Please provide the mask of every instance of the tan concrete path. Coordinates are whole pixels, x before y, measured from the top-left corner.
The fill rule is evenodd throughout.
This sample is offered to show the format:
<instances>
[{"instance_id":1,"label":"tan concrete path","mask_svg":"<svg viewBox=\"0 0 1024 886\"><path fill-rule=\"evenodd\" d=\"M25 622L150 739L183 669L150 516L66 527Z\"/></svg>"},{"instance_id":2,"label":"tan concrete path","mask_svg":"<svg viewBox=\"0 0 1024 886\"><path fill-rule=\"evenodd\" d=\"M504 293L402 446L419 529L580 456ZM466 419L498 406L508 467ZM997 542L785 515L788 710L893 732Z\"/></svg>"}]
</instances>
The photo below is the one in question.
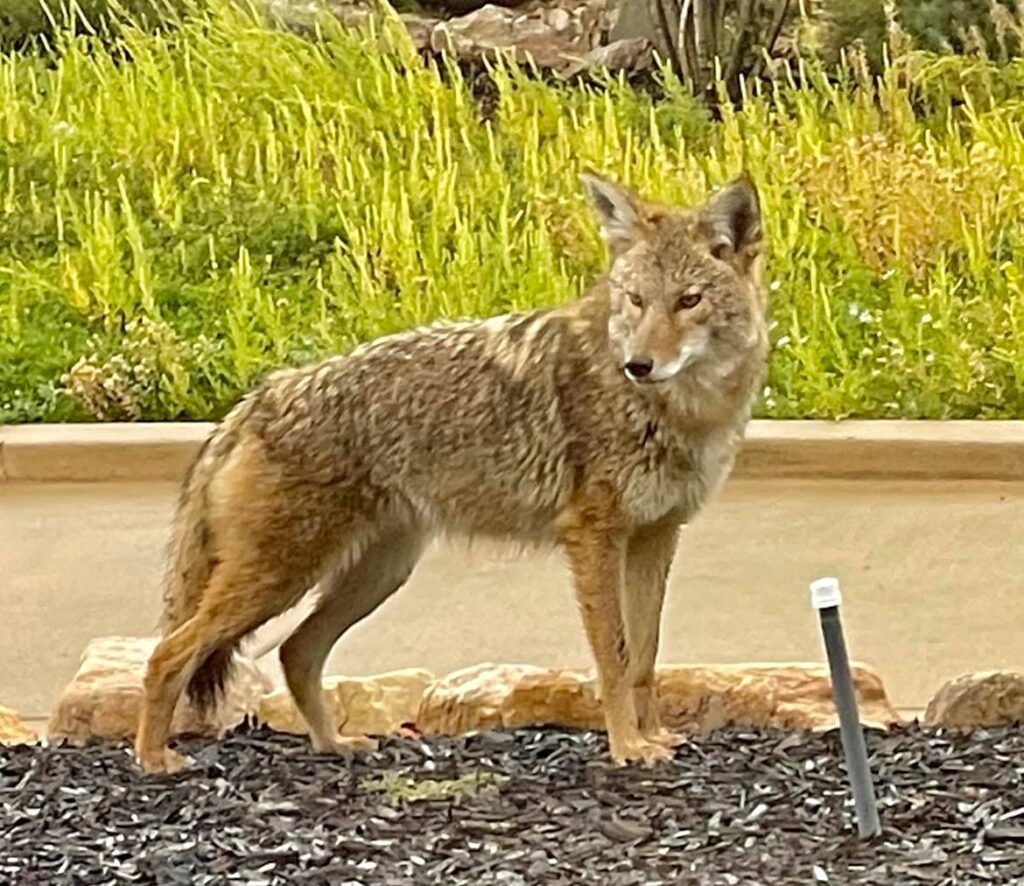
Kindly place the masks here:
<instances>
[{"instance_id":1,"label":"tan concrete path","mask_svg":"<svg viewBox=\"0 0 1024 886\"><path fill-rule=\"evenodd\" d=\"M846 591L845 614L852 654L880 668L898 705L918 708L944 679L966 670L1024 665L1024 487L983 482L878 484L850 482L735 481L685 534L671 583L662 660L678 662L821 659L817 627L807 601L806 582L822 574L838 574ZM151 633L157 620L163 554L175 488L171 484L60 484L0 483L0 702L32 716L43 716L64 682L72 675L85 642L98 635ZM440 672L485 660L585 666L588 656L564 569L557 555L514 557L484 545L475 550L433 548L407 587L343 640L330 659L329 671L355 674L422 665Z\"/></svg>"}]
</instances>

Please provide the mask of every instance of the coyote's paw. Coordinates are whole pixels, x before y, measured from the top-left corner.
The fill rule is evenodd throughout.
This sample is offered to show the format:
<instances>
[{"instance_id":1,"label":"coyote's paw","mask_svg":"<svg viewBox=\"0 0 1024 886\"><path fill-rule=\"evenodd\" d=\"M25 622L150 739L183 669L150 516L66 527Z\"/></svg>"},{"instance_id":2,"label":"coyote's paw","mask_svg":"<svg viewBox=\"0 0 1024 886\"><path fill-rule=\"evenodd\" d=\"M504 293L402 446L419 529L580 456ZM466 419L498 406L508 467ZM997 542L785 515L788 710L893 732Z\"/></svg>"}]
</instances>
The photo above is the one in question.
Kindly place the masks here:
<instances>
[{"instance_id":1,"label":"coyote's paw","mask_svg":"<svg viewBox=\"0 0 1024 886\"><path fill-rule=\"evenodd\" d=\"M673 757L673 750L669 745L641 737L614 743L611 748L611 755L616 765L623 766L633 763L639 763L645 766L652 766L657 763L669 760Z\"/></svg>"},{"instance_id":2,"label":"coyote's paw","mask_svg":"<svg viewBox=\"0 0 1024 886\"><path fill-rule=\"evenodd\" d=\"M136 749L136 762L145 774L171 774L181 771L189 765L188 758L168 748L163 748L155 752Z\"/></svg>"},{"instance_id":3,"label":"coyote's paw","mask_svg":"<svg viewBox=\"0 0 1024 886\"><path fill-rule=\"evenodd\" d=\"M678 747L684 744L688 741L688 736L684 734L675 732L662 728L650 733L644 733L645 739L670 749Z\"/></svg>"},{"instance_id":4,"label":"coyote's paw","mask_svg":"<svg viewBox=\"0 0 1024 886\"><path fill-rule=\"evenodd\" d=\"M314 750L318 753L335 754L346 756L351 756L358 753L373 753L379 749L379 742L366 736L349 737L344 735L330 738L318 740L315 736L311 739Z\"/></svg>"}]
</instances>

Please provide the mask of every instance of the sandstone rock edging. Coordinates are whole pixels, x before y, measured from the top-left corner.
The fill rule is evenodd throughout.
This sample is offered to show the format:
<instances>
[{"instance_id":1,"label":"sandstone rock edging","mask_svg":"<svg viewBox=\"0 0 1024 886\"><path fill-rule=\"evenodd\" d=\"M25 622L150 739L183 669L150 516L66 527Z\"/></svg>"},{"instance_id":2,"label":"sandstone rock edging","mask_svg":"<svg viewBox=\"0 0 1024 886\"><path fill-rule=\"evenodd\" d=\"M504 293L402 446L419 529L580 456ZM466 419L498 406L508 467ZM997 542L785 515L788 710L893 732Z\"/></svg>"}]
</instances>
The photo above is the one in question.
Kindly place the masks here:
<instances>
[{"instance_id":1,"label":"sandstone rock edging","mask_svg":"<svg viewBox=\"0 0 1024 886\"><path fill-rule=\"evenodd\" d=\"M0 745L8 745L35 744L39 738L36 734L15 711L0 705Z\"/></svg>"},{"instance_id":2,"label":"sandstone rock edging","mask_svg":"<svg viewBox=\"0 0 1024 886\"><path fill-rule=\"evenodd\" d=\"M662 666L656 674L663 721L668 728L690 733L705 733L731 724L770 728L825 730L838 726L827 666L815 664L754 664L750 665ZM424 733L455 734L476 730L544 725L593 729L604 726L594 680L585 670L547 669L524 665L484 664L454 672L431 686L424 696L415 725ZM902 721L876 672L864 665L852 666L862 721L866 725L886 728Z\"/></svg>"},{"instance_id":3,"label":"sandstone rock edging","mask_svg":"<svg viewBox=\"0 0 1024 886\"><path fill-rule=\"evenodd\" d=\"M961 730L1004 726L1024 721L1024 672L1007 670L995 670L964 673L946 682L936 693L926 707L923 722L927 726Z\"/></svg>"},{"instance_id":4,"label":"sandstone rock edging","mask_svg":"<svg viewBox=\"0 0 1024 886\"><path fill-rule=\"evenodd\" d=\"M157 638L120 637L102 637L90 642L83 653L80 668L60 696L51 714L47 731L49 739L81 744L92 738L115 740L133 737L136 731L143 690L143 679L148 658L157 642ZM245 717L255 711L261 698L270 688L269 682L253 661L239 656L222 702L215 712L202 716L183 699L176 710L172 728L172 734L219 735L241 723Z\"/></svg>"}]
</instances>

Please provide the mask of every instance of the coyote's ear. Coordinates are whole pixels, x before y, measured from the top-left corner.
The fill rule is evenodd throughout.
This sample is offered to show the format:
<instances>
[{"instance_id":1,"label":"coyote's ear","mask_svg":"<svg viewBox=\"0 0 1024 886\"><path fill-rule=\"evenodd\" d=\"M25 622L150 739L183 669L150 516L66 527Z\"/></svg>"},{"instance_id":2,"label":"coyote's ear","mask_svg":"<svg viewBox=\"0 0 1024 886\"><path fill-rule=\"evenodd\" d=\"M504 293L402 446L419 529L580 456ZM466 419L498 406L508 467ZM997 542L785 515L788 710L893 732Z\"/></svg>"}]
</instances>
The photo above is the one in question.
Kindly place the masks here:
<instances>
[{"instance_id":1,"label":"coyote's ear","mask_svg":"<svg viewBox=\"0 0 1024 886\"><path fill-rule=\"evenodd\" d=\"M708 248L715 257L727 261L740 257L750 260L760 253L763 237L759 197L755 185L747 174L743 174L714 193L700 212L700 229L708 244Z\"/></svg>"},{"instance_id":2,"label":"coyote's ear","mask_svg":"<svg viewBox=\"0 0 1024 886\"><path fill-rule=\"evenodd\" d=\"M642 203L638 197L627 188L609 181L588 170L580 175L580 179L588 191L593 208L601 229L602 236L611 253L616 256L627 250L635 243L642 232Z\"/></svg>"}]
</instances>

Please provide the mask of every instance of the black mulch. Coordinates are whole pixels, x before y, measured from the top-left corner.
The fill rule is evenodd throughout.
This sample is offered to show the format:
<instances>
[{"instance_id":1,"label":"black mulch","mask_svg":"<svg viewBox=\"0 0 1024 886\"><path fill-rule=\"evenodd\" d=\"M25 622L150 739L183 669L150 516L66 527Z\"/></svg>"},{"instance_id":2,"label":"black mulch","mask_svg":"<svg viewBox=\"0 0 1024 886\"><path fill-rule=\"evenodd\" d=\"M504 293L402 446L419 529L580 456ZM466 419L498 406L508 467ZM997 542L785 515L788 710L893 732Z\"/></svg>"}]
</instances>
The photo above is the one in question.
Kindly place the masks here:
<instances>
[{"instance_id":1,"label":"black mulch","mask_svg":"<svg viewBox=\"0 0 1024 886\"><path fill-rule=\"evenodd\" d=\"M483 734L462 739L391 739L377 755L350 764L311 753L305 741L260 730L239 732L223 741L186 744L197 767L172 777L146 778L136 773L127 747L0 748L0 883L22 885L139 883L170 884L388 884L610 884L799 884L830 883L925 884L1024 883L1024 728L979 732L967 739L914 728L869 736L885 830L884 838L867 846L854 838L837 737L729 730L684 745L673 763L653 770L615 769L607 762L604 736L581 732L538 730ZM462 797L443 796L406 802L380 790L380 777L398 772L420 788L479 772L496 773L509 779Z\"/></svg>"}]
</instances>

